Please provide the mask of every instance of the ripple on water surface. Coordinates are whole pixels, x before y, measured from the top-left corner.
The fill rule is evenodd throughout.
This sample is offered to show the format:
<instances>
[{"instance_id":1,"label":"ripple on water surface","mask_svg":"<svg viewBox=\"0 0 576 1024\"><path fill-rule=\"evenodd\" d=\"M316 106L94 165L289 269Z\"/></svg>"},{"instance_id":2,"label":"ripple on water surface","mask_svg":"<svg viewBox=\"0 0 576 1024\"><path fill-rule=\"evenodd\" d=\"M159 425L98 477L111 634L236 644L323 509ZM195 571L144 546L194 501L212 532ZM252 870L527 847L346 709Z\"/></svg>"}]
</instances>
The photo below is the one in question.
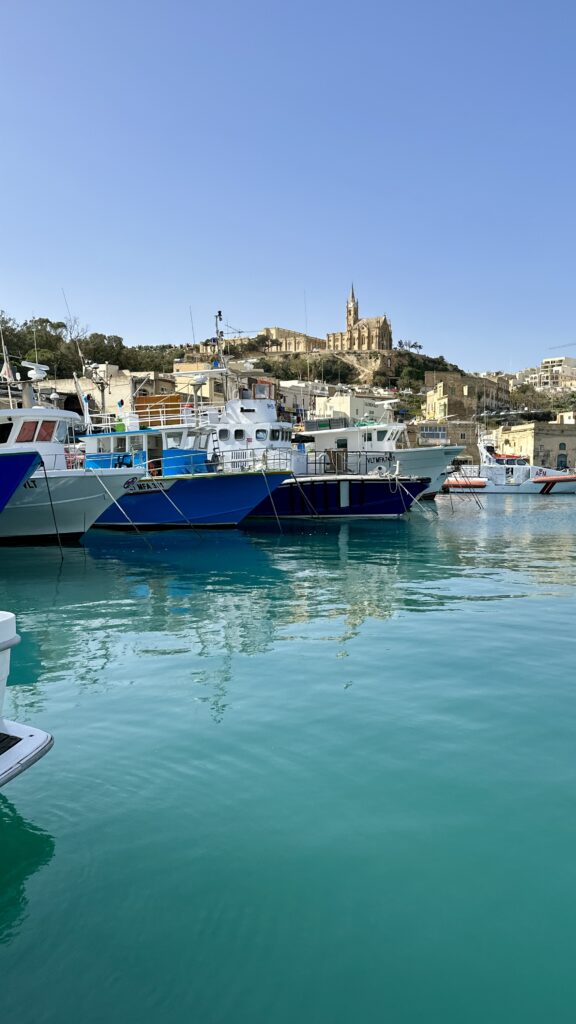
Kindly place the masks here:
<instances>
[{"instance_id":1,"label":"ripple on water surface","mask_svg":"<svg viewBox=\"0 0 576 1024\"><path fill-rule=\"evenodd\" d=\"M322 1024L365 1022L572 1022L576 1009L571 942L576 873L574 636L575 500L495 497L479 508L470 500L439 499L436 513L414 513L404 521L261 533L150 535L151 549L139 538L96 535L86 548L58 552L36 549L3 552L0 605L16 612L24 642L14 653L7 712L55 732L56 746L43 762L11 785L0 798L0 959L5 1013L23 1024L72 1021L260 1022Z\"/></svg>"}]
</instances>

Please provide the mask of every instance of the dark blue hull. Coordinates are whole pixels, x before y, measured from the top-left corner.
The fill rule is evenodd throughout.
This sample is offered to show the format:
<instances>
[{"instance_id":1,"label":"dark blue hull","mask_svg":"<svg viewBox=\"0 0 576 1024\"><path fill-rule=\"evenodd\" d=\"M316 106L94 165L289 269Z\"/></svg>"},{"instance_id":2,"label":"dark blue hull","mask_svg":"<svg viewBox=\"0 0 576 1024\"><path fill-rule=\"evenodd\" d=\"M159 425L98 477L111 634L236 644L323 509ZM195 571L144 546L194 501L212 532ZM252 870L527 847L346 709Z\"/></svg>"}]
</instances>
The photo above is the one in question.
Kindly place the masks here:
<instances>
[{"instance_id":1,"label":"dark blue hull","mask_svg":"<svg viewBox=\"0 0 576 1024\"><path fill-rule=\"evenodd\" d=\"M243 520L264 497L278 488L286 478L286 473L268 472L264 473L209 473L175 477L147 478L131 484L131 489L115 504L110 505L95 523L96 527L129 529L134 524L145 529L161 529L191 526L198 527L233 527Z\"/></svg>"},{"instance_id":2,"label":"dark blue hull","mask_svg":"<svg viewBox=\"0 0 576 1024\"><path fill-rule=\"evenodd\" d=\"M19 486L29 478L38 466L41 460L38 452L0 452L0 512L4 509Z\"/></svg>"},{"instance_id":3,"label":"dark blue hull","mask_svg":"<svg viewBox=\"0 0 576 1024\"><path fill-rule=\"evenodd\" d=\"M317 518L330 519L398 517L406 512L417 498L429 485L429 479L400 479L368 476L343 476L329 477L324 476L315 478L305 477L285 482L274 494L272 500L268 497L250 513L249 519L312 519Z\"/></svg>"}]
</instances>

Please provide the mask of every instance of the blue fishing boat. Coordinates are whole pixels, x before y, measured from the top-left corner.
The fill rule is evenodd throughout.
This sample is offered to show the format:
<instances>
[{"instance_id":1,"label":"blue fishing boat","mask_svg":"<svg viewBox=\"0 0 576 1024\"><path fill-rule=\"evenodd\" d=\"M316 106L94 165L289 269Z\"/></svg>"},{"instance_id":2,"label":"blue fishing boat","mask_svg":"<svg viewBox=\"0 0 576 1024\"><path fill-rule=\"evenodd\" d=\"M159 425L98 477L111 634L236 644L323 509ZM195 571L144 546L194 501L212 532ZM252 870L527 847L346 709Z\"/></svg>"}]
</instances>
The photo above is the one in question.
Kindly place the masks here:
<instances>
[{"instance_id":1,"label":"blue fishing boat","mask_svg":"<svg viewBox=\"0 0 576 1024\"><path fill-rule=\"evenodd\" d=\"M385 476L337 474L330 476L301 476L288 481L275 491L273 496L265 498L253 511L248 518L248 522L256 520L295 519L328 519L332 520L396 518L407 512L415 500L424 493L430 483L430 478L403 478L395 476Z\"/></svg>"},{"instance_id":2,"label":"blue fishing boat","mask_svg":"<svg viewBox=\"0 0 576 1024\"><path fill-rule=\"evenodd\" d=\"M3 510L21 484L25 483L36 469L41 461L40 453L32 451L27 452L0 452L0 512Z\"/></svg>"},{"instance_id":3,"label":"blue fishing boat","mask_svg":"<svg viewBox=\"0 0 576 1024\"><path fill-rule=\"evenodd\" d=\"M278 468L268 469L261 454L249 453L249 461L243 459L235 466L225 464L213 451L208 458L208 431L192 423L182 422L174 425L85 435L81 440L85 450L85 466L96 471L121 466L145 470L146 476L126 481L123 494L115 504L106 509L96 522L95 527L126 529L134 525L148 529L184 527L233 527L243 520L264 498L271 496L289 475L288 471Z\"/></svg>"}]
</instances>

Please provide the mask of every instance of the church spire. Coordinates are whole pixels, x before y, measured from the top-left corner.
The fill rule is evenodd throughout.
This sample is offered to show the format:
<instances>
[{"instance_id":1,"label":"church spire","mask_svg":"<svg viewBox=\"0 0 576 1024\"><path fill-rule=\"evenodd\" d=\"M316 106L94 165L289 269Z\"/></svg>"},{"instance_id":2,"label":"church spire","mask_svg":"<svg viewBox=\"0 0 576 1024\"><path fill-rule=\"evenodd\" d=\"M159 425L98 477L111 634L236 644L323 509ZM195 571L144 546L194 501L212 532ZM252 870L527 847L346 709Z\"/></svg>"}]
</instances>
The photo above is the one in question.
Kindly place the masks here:
<instances>
[{"instance_id":1,"label":"church spire","mask_svg":"<svg viewBox=\"0 0 576 1024\"><path fill-rule=\"evenodd\" d=\"M353 283L352 285L346 307L346 325L347 331L350 331L353 326L358 322L358 302L355 296Z\"/></svg>"}]
</instances>

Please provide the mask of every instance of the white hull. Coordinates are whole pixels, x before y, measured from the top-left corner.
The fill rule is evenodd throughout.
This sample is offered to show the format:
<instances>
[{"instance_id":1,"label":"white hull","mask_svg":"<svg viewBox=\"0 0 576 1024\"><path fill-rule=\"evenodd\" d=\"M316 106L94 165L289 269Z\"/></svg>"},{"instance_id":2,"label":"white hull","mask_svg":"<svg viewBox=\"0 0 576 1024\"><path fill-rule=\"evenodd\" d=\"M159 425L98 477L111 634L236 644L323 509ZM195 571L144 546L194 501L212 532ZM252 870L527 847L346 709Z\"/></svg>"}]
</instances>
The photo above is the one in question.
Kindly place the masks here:
<instances>
[{"instance_id":1,"label":"white hull","mask_svg":"<svg viewBox=\"0 0 576 1024\"><path fill-rule=\"evenodd\" d=\"M469 486L461 485L454 486L448 479L444 488L444 492L456 493L503 494L557 494L561 493L568 494L576 494L576 483L535 483L531 481L520 484L513 484L507 485L495 484L487 479L484 485L474 484Z\"/></svg>"},{"instance_id":2,"label":"white hull","mask_svg":"<svg viewBox=\"0 0 576 1024\"><path fill-rule=\"evenodd\" d=\"M53 745L53 739L50 734L31 726L7 720L0 717L0 787L10 781L35 763L49 751Z\"/></svg>"},{"instance_id":3,"label":"white hull","mask_svg":"<svg viewBox=\"0 0 576 1024\"><path fill-rule=\"evenodd\" d=\"M442 485L452 470L452 461L463 449L459 446L436 446L428 448L399 448L388 452L364 451L359 457L367 473L378 472L395 473L398 466L398 476L409 477L430 478L430 485L421 497L432 497L442 489ZM348 456L348 464L352 469L353 453Z\"/></svg>"},{"instance_id":4,"label":"white hull","mask_svg":"<svg viewBox=\"0 0 576 1024\"><path fill-rule=\"evenodd\" d=\"M52 735L28 725L11 721L2 717L2 712L5 690L10 667L10 650L21 640L16 633L15 617L12 613L0 611L0 787L28 768L48 752L53 744Z\"/></svg>"},{"instance_id":5,"label":"white hull","mask_svg":"<svg viewBox=\"0 0 576 1024\"><path fill-rule=\"evenodd\" d=\"M430 477L431 484L421 497L432 497L441 490L443 484L452 469L452 461L463 449L458 446L440 446L428 448L398 449L394 453L399 463L399 474L403 476Z\"/></svg>"},{"instance_id":6,"label":"white hull","mask_svg":"<svg viewBox=\"0 0 576 1024\"><path fill-rule=\"evenodd\" d=\"M111 503L125 493L125 484L139 474L131 468L99 471L97 475L84 470L47 470L46 478L42 469L16 491L0 516L0 540L29 538L81 536L87 531Z\"/></svg>"}]
</instances>

